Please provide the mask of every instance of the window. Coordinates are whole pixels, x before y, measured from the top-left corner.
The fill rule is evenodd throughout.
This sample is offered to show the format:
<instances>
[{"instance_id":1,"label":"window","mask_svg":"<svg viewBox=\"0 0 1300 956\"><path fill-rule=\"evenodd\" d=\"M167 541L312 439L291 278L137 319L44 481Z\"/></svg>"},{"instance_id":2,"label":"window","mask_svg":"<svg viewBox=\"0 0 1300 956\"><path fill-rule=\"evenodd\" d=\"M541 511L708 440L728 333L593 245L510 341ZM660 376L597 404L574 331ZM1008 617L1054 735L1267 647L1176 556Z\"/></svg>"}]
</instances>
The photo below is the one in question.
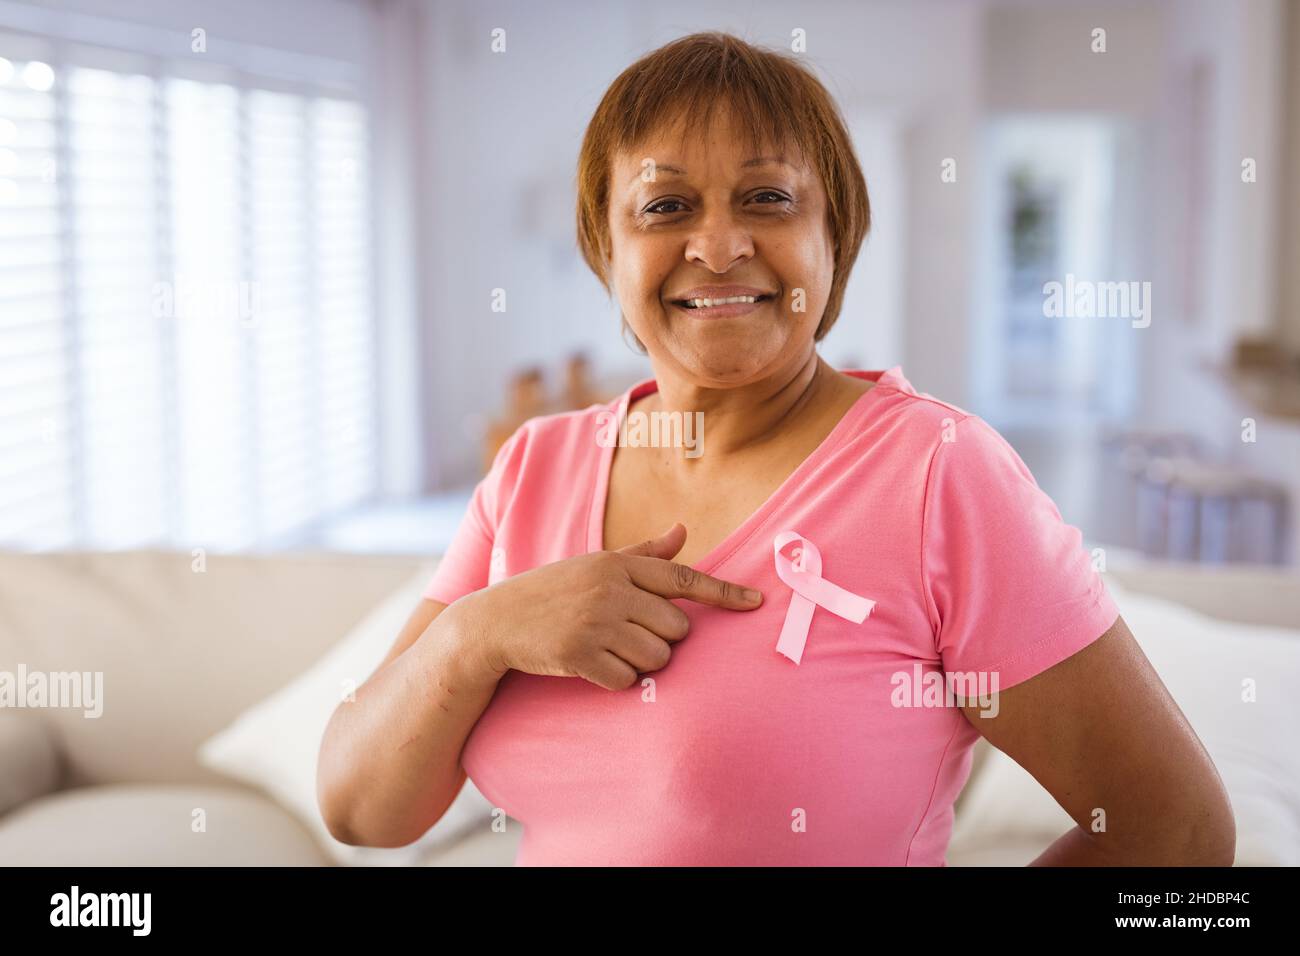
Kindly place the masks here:
<instances>
[{"instance_id":1,"label":"window","mask_svg":"<svg viewBox=\"0 0 1300 956\"><path fill-rule=\"evenodd\" d=\"M273 544L374 494L377 487L377 408L365 111L358 102L333 95L162 75L156 68L136 73L13 58L0 60L0 544L25 548L191 546L234 550Z\"/></svg>"}]
</instances>

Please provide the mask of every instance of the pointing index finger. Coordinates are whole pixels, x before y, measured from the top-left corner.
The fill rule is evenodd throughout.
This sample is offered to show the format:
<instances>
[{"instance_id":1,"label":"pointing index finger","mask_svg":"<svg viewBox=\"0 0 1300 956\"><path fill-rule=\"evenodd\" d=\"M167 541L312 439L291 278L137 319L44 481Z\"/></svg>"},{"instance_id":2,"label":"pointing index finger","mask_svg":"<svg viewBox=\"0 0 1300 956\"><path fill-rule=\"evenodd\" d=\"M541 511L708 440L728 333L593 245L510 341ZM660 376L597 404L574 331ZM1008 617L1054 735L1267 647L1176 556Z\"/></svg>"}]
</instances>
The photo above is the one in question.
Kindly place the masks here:
<instances>
[{"instance_id":1,"label":"pointing index finger","mask_svg":"<svg viewBox=\"0 0 1300 956\"><path fill-rule=\"evenodd\" d=\"M636 586L666 598L686 598L701 603L738 610L751 610L761 605L761 592L704 573L688 565L663 559L645 556L627 556L625 560L629 576Z\"/></svg>"}]
</instances>

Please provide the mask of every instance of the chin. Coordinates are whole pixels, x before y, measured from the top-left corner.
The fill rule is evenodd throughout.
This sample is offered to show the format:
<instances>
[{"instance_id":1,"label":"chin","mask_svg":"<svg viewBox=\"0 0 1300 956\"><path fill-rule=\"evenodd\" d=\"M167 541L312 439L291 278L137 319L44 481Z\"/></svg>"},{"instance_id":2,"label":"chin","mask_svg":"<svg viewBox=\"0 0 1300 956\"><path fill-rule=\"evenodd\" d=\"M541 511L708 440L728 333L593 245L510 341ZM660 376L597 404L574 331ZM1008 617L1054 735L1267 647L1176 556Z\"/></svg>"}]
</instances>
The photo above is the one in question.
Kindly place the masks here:
<instances>
[{"instance_id":1,"label":"chin","mask_svg":"<svg viewBox=\"0 0 1300 956\"><path fill-rule=\"evenodd\" d=\"M687 358L679 359L679 363L687 375L701 384L716 387L737 386L745 384L757 377L766 364L754 360L753 356L743 354L743 346L738 345L715 353L711 350L708 354L697 354Z\"/></svg>"}]
</instances>

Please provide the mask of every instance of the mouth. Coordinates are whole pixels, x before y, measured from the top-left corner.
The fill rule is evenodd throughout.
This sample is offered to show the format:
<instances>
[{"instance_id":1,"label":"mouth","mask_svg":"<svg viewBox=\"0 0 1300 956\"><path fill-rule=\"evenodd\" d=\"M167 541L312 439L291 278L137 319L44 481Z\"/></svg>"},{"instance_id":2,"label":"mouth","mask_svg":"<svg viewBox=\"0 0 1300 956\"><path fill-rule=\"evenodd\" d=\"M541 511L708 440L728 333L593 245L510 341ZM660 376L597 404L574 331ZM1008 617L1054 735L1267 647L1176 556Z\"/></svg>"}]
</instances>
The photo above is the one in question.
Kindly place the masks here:
<instances>
[{"instance_id":1,"label":"mouth","mask_svg":"<svg viewBox=\"0 0 1300 956\"><path fill-rule=\"evenodd\" d=\"M717 318L743 315L755 310L776 298L771 294L729 296L717 298L702 298L682 300L671 300L671 304L676 308L696 318Z\"/></svg>"}]
</instances>

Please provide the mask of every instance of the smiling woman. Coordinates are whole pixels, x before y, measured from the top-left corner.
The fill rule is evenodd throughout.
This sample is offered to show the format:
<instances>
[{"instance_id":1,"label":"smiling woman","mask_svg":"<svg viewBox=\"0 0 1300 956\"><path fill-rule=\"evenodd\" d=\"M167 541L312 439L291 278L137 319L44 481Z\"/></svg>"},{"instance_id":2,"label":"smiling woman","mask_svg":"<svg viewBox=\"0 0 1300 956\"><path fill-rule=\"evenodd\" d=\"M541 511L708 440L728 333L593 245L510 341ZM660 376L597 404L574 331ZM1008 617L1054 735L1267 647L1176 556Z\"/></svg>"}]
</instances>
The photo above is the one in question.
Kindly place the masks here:
<instances>
[{"instance_id":1,"label":"smiling woman","mask_svg":"<svg viewBox=\"0 0 1300 956\"><path fill-rule=\"evenodd\" d=\"M813 320L814 340L821 341L839 316L848 276L870 226L870 206L865 182L844 123L821 84L795 60L763 51L723 33L686 37L653 52L624 71L605 94L588 127L579 158L578 238L582 255L605 287L618 293L622 306L645 318L637 303L680 306L693 296L751 295ZM665 244L654 237L681 231L716 204L745 218L769 237L785 276L768 275L766 285L662 288L662 269L645 260ZM737 256L734 235L716 236L712 248L698 250L710 259ZM641 347L645 346L633 315L631 324ZM782 289L775 286L782 277L794 283ZM734 312L753 315L761 309Z\"/></svg>"},{"instance_id":2,"label":"smiling woman","mask_svg":"<svg viewBox=\"0 0 1300 956\"><path fill-rule=\"evenodd\" d=\"M870 222L865 182L838 112L822 85L795 60L723 34L697 34L654 51L618 76L593 117L579 156L578 236L585 258L618 302L656 373L607 405L529 419L501 448L442 562L383 665L332 720L321 752L321 808L339 840L387 845L412 842L446 810L466 778L524 829L520 865L944 865L955 801L970 771L973 745L982 734L1025 766L1078 822L1037 863L1231 863L1233 816L1213 764L1125 628L1074 527L1067 525L1007 442L978 417L915 389L900 370L832 369L815 350L840 313L846 281ZM709 432L703 455L655 442L610 441L608 436L646 415L697 416ZM941 695L896 693L900 680L979 689L959 705Z\"/></svg>"}]
</instances>

